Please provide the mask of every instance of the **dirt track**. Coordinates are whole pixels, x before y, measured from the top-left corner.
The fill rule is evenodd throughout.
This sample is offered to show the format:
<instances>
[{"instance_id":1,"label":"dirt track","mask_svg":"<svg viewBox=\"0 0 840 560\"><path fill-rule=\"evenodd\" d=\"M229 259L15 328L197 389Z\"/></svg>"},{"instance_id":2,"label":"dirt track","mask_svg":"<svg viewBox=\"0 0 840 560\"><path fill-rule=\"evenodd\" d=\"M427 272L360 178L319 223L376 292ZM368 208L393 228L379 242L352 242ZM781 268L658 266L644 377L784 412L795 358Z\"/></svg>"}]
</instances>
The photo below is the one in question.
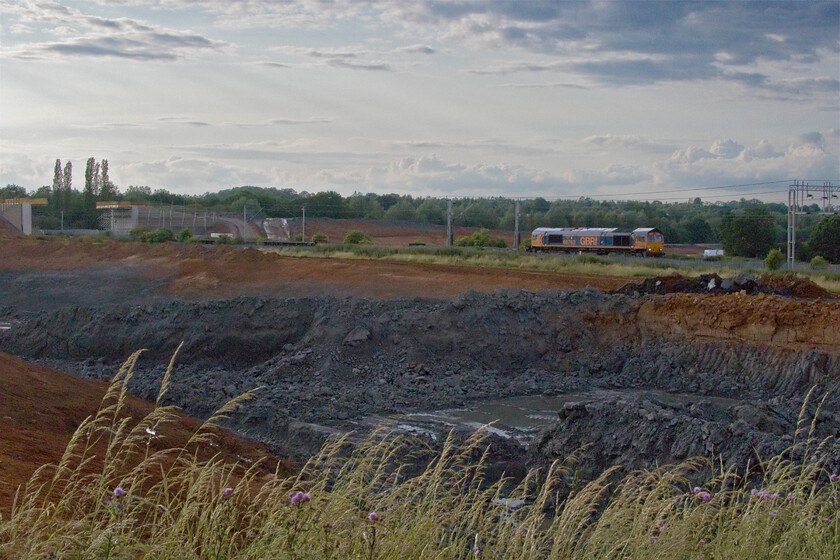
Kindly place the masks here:
<instances>
[{"instance_id":1,"label":"dirt track","mask_svg":"<svg viewBox=\"0 0 840 560\"><path fill-rule=\"evenodd\" d=\"M241 249L225 246L178 245L173 244L153 245L114 242L96 243L81 241L15 239L3 243L0 271L75 271L97 266L101 278L108 279L107 266L114 266L121 270L134 270L134 276L151 281L159 280L168 284L160 289L169 295L205 298L232 297L238 295L293 297L318 295L349 296L377 299L411 296L450 298L469 290L490 291L500 288L513 288L533 291L543 289L571 289L591 287L603 290L615 289L627 283L627 278L591 275L577 275L499 268L485 268L358 260L287 257L252 249Z\"/></svg>"},{"instance_id":2,"label":"dirt track","mask_svg":"<svg viewBox=\"0 0 840 560\"><path fill-rule=\"evenodd\" d=\"M627 279L566 275L510 270L280 257L253 250L191 246L18 240L2 242L0 320L12 323L10 331L0 331L0 349L87 377L106 378L132 350L149 347L132 388L139 396L153 397L166 362L179 341L186 341L169 401L201 418L226 399L260 384L268 387L235 424L244 434L292 447L304 456L332 430L363 429L373 416L449 407L520 395L553 395L591 390L660 391L696 397L734 399L738 403L714 407L625 400L620 405L640 418L633 426L610 420L613 408L595 396L576 413L578 435L548 430L530 454L535 463L571 452L596 427L616 430L602 435L603 452L591 457L591 473L620 460L641 465L672 460L688 450L726 449L739 461L759 444L767 452L778 450L810 387L832 394L824 410L838 409L840 380L840 303L769 296L686 294L603 294L626 283ZM682 434L694 433L697 441L663 455L622 443L636 431L679 439ZM819 421L821 435L840 433L840 418L830 414ZM504 446L507 460L524 455L524 450Z\"/></svg>"}]
</instances>

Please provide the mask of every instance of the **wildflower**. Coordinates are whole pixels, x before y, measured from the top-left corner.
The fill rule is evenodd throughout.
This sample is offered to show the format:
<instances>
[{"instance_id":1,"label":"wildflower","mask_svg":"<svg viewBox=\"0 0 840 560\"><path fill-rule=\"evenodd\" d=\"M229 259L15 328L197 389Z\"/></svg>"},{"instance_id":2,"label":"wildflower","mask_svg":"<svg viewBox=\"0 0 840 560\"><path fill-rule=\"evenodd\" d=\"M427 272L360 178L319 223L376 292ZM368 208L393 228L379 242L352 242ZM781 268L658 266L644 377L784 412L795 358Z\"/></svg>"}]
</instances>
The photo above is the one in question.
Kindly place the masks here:
<instances>
[{"instance_id":1,"label":"wildflower","mask_svg":"<svg viewBox=\"0 0 840 560\"><path fill-rule=\"evenodd\" d=\"M781 496L777 493L775 493L771 495L770 494L769 499L775 500L779 498Z\"/></svg>"},{"instance_id":2,"label":"wildflower","mask_svg":"<svg viewBox=\"0 0 840 560\"><path fill-rule=\"evenodd\" d=\"M699 497L705 501L709 501L711 498L712 497L710 493L706 492L701 492L699 495Z\"/></svg>"},{"instance_id":3,"label":"wildflower","mask_svg":"<svg viewBox=\"0 0 840 560\"><path fill-rule=\"evenodd\" d=\"M787 497L787 500L790 501L794 501L795 499L795 494L792 492L790 492Z\"/></svg>"},{"instance_id":4,"label":"wildflower","mask_svg":"<svg viewBox=\"0 0 840 560\"><path fill-rule=\"evenodd\" d=\"M651 536L650 538L650 542L652 543L656 543L657 541L657 537Z\"/></svg>"},{"instance_id":5,"label":"wildflower","mask_svg":"<svg viewBox=\"0 0 840 560\"><path fill-rule=\"evenodd\" d=\"M696 494L700 493L701 492L701 488L696 486L696 487L693 488L693 492Z\"/></svg>"},{"instance_id":6,"label":"wildflower","mask_svg":"<svg viewBox=\"0 0 840 560\"><path fill-rule=\"evenodd\" d=\"M704 545L706 544L706 540L705 539L701 539L699 542L699 544Z\"/></svg>"},{"instance_id":7,"label":"wildflower","mask_svg":"<svg viewBox=\"0 0 840 560\"><path fill-rule=\"evenodd\" d=\"M119 498L123 496L125 493L124 489L118 486L113 490L113 494L115 498Z\"/></svg>"},{"instance_id":8,"label":"wildflower","mask_svg":"<svg viewBox=\"0 0 840 560\"><path fill-rule=\"evenodd\" d=\"M311 498L310 494L302 492L303 491L299 491L293 495L290 500L292 504L297 504L297 503L309 501Z\"/></svg>"},{"instance_id":9,"label":"wildflower","mask_svg":"<svg viewBox=\"0 0 840 560\"><path fill-rule=\"evenodd\" d=\"M752 496L753 495L757 495L758 492L757 489L753 488L751 491Z\"/></svg>"},{"instance_id":10,"label":"wildflower","mask_svg":"<svg viewBox=\"0 0 840 560\"><path fill-rule=\"evenodd\" d=\"M153 430L147 427L146 426L145 431L146 433L152 436L154 436L156 435L156 431Z\"/></svg>"},{"instance_id":11,"label":"wildflower","mask_svg":"<svg viewBox=\"0 0 840 560\"><path fill-rule=\"evenodd\" d=\"M222 495L223 493L223 499L228 499L233 493L233 488L228 487L223 490Z\"/></svg>"},{"instance_id":12,"label":"wildflower","mask_svg":"<svg viewBox=\"0 0 840 560\"><path fill-rule=\"evenodd\" d=\"M374 521L374 522L378 520L378 516L376 512L370 512L368 516L368 518L370 521Z\"/></svg>"},{"instance_id":13,"label":"wildflower","mask_svg":"<svg viewBox=\"0 0 840 560\"><path fill-rule=\"evenodd\" d=\"M829 476L829 480L832 482L834 482L840 475L836 474L838 473L833 473Z\"/></svg>"},{"instance_id":14,"label":"wildflower","mask_svg":"<svg viewBox=\"0 0 840 560\"><path fill-rule=\"evenodd\" d=\"M769 515L774 516L778 513L778 510L774 509L769 512Z\"/></svg>"}]
</instances>

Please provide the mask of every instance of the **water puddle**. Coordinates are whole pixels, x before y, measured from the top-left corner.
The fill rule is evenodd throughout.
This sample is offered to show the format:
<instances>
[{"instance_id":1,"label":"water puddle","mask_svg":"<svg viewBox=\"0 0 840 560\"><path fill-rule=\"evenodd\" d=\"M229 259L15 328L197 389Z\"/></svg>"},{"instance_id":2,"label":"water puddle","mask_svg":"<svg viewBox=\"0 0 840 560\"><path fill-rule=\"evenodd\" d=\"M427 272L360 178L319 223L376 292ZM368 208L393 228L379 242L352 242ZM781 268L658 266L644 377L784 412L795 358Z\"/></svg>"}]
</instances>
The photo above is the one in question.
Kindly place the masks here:
<instances>
[{"instance_id":1,"label":"water puddle","mask_svg":"<svg viewBox=\"0 0 840 560\"><path fill-rule=\"evenodd\" d=\"M420 412L366 420L366 424L388 425L392 429L409 434L437 439L453 428L477 429L488 424L494 424L487 430L502 437L514 439L526 446L541 430L551 427L558 419L558 412L568 402L587 402L620 397L637 400L647 399L665 405L689 405L705 401L726 408L740 401L732 399L693 394L672 393L655 390L599 390L569 393L551 396L523 396L477 402L467 407Z\"/></svg>"}]
</instances>

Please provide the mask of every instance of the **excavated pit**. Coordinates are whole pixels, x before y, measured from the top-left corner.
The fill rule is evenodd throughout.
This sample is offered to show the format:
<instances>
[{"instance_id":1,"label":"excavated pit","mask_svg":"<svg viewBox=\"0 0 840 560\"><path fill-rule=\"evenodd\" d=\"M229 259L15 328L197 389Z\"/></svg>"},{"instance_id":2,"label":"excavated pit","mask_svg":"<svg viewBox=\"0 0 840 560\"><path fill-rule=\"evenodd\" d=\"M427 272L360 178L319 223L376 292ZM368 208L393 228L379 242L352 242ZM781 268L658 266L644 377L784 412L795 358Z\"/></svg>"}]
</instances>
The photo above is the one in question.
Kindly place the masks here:
<instances>
[{"instance_id":1,"label":"excavated pit","mask_svg":"<svg viewBox=\"0 0 840 560\"><path fill-rule=\"evenodd\" d=\"M111 377L125 358L137 349L146 348L129 388L140 397L155 399L168 361L179 344L184 342L165 402L204 418L229 399L251 389L262 388L230 424L245 434L279 446L302 458L313 451L331 434L353 430L361 434L382 425L434 441L450 429L465 433L480 424L462 413L511 404L516 397L537 399L520 413L534 422L494 424L495 466L509 473L564 457L582 447L580 473L591 476L614 464L643 469L699 455L717 455L728 465L742 466L791 445L801 412L820 438L840 436L840 302L794 299L770 295L605 293L591 289L574 291L520 291L472 292L447 300L414 298L377 301L351 297L257 298L193 301L160 298L141 303L60 306L54 310L0 306L0 319L11 327L0 331L0 350L89 378ZM826 457L827 465L840 466L840 457Z\"/></svg>"}]
</instances>

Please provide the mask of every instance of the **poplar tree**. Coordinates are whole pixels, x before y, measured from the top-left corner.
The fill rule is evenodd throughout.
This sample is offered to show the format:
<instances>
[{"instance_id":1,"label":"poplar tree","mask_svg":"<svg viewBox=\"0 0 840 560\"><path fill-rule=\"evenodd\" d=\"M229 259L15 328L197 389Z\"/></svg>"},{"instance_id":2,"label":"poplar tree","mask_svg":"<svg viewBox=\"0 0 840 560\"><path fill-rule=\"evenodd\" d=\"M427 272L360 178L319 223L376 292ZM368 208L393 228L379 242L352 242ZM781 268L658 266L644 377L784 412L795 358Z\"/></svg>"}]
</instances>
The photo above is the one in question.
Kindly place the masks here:
<instances>
[{"instance_id":1,"label":"poplar tree","mask_svg":"<svg viewBox=\"0 0 840 560\"><path fill-rule=\"evenodd\" d=\"M101 167L100 176L101 185L99 193L101 200L111 200L117 197L118 192L116 188L110 180L109 175L109 167L107 159L103 159L101 162Z\"/></svg>"},{"instance_id":2,"label":"poplar tree","mask_svg":"<svg viewBox=\"0 0 840 560\"><path fill-rule=\"evenodd\" d=\"M60 159L56 159L54 171L54 176L52 186L52 193L60 193L63 189L63 177L61 163Z\"/></svg>"},{"instance_id":3,"label":"poplar tree","mask_svg":"<svg viewBox=\"0 0 840 560\"><path fill-rule=\"evenodd\" d=\"M69 209L72 187L72 162L67 161L64 168L61 197L61 208L66 210Z\"/></svg>"}]
</instances>

